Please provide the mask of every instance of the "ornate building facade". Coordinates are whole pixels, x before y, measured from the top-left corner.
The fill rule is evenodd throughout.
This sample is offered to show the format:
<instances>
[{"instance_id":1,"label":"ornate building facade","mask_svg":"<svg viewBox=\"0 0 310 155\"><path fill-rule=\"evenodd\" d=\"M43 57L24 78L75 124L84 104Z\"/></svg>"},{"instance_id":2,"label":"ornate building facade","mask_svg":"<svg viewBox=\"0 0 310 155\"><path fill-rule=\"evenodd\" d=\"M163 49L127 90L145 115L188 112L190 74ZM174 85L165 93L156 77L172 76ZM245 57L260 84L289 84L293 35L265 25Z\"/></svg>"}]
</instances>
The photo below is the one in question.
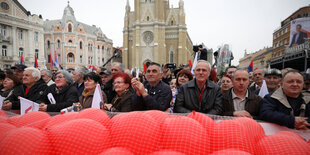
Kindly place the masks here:
<instances>
[{"instance_id":1,"label":"ornate building facade","mask_svg":"<svg viewBox=\"0 0 310 155\"><path fill-rule=\"evenodd\" d=\"M167 62L179 64L188 64L188 59L193 59L192 42L188 34L185 19L184 4L183 0L179 0L179 8L174 8L169 6L169 0L134 0L134 11L131 11L129 0L127 0L126 11L124 20L123 39L123 44L122 61L126 68L138 67L142 67L144 63L154 61L164 65Z\"/></svg>"},{"instance_id":2,"label":"ornate building facade","mask_svg":"<svg viewBox=\"0 0 310 155\"><path fill-rule=\"evenodd\" d=\"M94 25L92 26L85 24L76 20L73 9L68 4L64 11L62 19L56 20L46 20L44 23L44 29L45 59L48 60L47 66L50 66L50 55L55 61L55 50L57 54L58 63L64 68L67 69L71 68L75 68L79 66L87 66L91 65L96 66L100 66L104 64L113 54L113 43L111 39L107 38L105 34L103 34L102 30Z\"/></svg>"},{"instance_id":3,"label":"ornate building facade","mask_svg":"<svg viewBox=\"0 0 310 155\"><path fill-rule=\"evenodd\" d=\"M23 55L25 65L29 66L33 66L35 58L33 57L36 55L40 68L44 63L44 54L43 25L43 21L42 17L37 15L32 14L28 11L16 0L0 0L0 27L1 31L0 40L0 47L1 51L0 56L0 68L9 68L14 65L20 63L20 57L22 53Z\"/></svg>"}]
</instances>

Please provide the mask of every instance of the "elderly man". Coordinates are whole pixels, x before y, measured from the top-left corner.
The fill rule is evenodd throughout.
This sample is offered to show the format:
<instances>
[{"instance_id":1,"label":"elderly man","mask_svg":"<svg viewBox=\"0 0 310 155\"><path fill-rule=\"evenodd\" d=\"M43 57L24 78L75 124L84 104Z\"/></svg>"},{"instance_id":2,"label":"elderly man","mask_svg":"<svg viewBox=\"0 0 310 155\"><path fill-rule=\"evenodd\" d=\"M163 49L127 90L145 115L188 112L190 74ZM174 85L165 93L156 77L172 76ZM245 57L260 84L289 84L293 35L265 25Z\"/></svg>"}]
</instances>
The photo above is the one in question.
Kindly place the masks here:
<instances>
[{"instance_id":1,"label":"elderly man","mask_svg":"<svg viewBox=\"0 0 310 155\"><path fill-rule=\"evenodd\" d=\"M284 126L291 128L300 129L307 129L310 125L309 123L310 119L310 106L309 104L310 100L309 96L302 95L302 91L304 82L302 75L296 70L289 70L284 76L280 84L281 86L274 92L265 96L260 110L260 118L263 120L275 123Z\"/></svg>"},{"instance_id":2,"label":"elderly man","mask_svg":"<svg viewBox=\"0 0 310 155\"><path fill-rule=\"evenodd\" d=\"M162 79L163 71L161 67L158 63L153 62L149 64L149 65L146 72L146 76L147 82L146 80L143 84L138 80L140 79L134 78L132 79L131 83L133 87L136 91L137 96L133 96L138 98L134 99L133 105L133 109L136 110L159 110L163 111L167 110L170 106L170 104L172 97L172 93L170 87L161 80Z\"/></svg>"},{"instance_id":3,"label":"elderly man","mask_svg":"<svg viewBox=\"0 0 310 155\"><path fill-rule=\"evenodd\" d=\"M282 76L282 74L280 70L276 69L267 69L264 74L264 79L266 83L269 94L270 93L274 92L280 85L281 80ZM255 91L255 94L258 95L261 89L259 89Z\"/></svg>"},{"instance_id":4,"label":"elderly man","mask_svg":"<svg viewBox=\"0 0 310 155\"><path fill-rule=\"evenodd\" d=\"M104 91L104 92L107 96L108 103L111 103L112 99L116 96L116 92L114 90L112 82L113 83L112 79L111 78L106 84L103 91ZM124 72L124 65L121 63L117 62L113 62L111 65L111 72L112 76L116 74L117 73Z\"/></svg>"},{"instance_id":5,"label":"elderly man","mask_svg":"<svg viewBox=\"0 0 310 155\"><path fill-rule=\"evenodd\" d=\"M42 95L47 87L46 83L41 79L40 72L39 70L33 67L30 67L26 68L23 74L23 84L17 87L13 90L13 94L5 101L4 102L2 108L3 110L20 109L20 102L19 97L23 97L29 100L36 102L41 98L43 97Z\"/></svg>"},{"instance_id":6,"label":"elderly man","mask_svg":"<svg viewBox=\"0 0 310 155\"><path fill-rule=\"evenodd\" d=\"M264 71L261 69L256 69L253 74L253 80L254 84L253 82L252 86L250 86L249 90L253 92L254 92L262 87L264 76Z\"/></svg>"},{"instance_id":7,"label":"elderly man","mask_svg":"<svg viewBox=\"0 0 310 155\"><path fill-rule=\"evenodd\" d=\"M25 69L26 68L28 67L22 64L18 64L10 68L13 70L14 77L15 75L20 81L21 84L23 80L22 81L23 77L23 73Z\"/></svg>"},{"instance_id":8,"label":"elderly man","mask_svg":"<svg viewBox=\"0 0 310 155\"><path fill-rule=\"evenodd\" d=\"M81 96L83 91L85 87L84 86L84 75L85 75L90 71L85 67L80 67L76 69L72 72L73 76L72 77L74 82L74 86L76 87L78 91L78 95Z\"/></svg>"},{"instance_id":9,"label":"elderly man","mask_svg":"<svg viewBox=\"0 0 310 155\"><path fill-rule=\"evenodd\" d=\"M222 114L223 110L222 101L222 95L220 87L216 84L208 79L210 72L210 63L204 60L199 60L194 70L195 78L192 80L182 85L179 90L176 100L174 112L183 113L188 113L193 111L193 110L204 113L218 115Z\"/></svg>"},{"instance_id":10,"label":"elderly man","mask_svg":"<svg viewBox=\"0 0 310 155\"><path fill-rule=\"evenodd\" d=\"M241 69L237 69L233 74L232 78L233 84L233 88L232 88L223 95L223 101L222 103L224 107L224 111L223 115L227 116L244 117L254 118L258 118L259 114L259 112L262 100L261 98L252 92L248 90L249 81L249 73L245 70Z\"/></svg>"},{"instance_id":11,"label":"elderly man","mask_svg":"<svg viewBox=\"0 0 310 155\"><path fill-rule=\"evenodd\" d=\"M46 82L47 86L49 86L55 83L52 79L52 75L53 76L51 71L46 69L44 69L40 71L41 75L41 78Z\"/></svg>"}]
</instances>

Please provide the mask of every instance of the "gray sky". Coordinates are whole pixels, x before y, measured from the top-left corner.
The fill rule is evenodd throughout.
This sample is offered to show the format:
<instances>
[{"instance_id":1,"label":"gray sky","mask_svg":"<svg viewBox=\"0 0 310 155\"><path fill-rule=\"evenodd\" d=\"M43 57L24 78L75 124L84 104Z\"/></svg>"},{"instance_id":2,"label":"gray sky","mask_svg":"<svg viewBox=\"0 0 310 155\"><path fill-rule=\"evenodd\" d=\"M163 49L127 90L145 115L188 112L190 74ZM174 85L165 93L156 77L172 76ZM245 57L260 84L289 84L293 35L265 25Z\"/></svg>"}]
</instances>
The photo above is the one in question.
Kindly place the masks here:
<instances>
[{"instance_id":1,"label":"gray sky","mask_svg":"<svg viewBox=\"0 0 310 155\"><path fill-rule=\"evenodd\" d=\"M217 49L219 45L226 44L230 45L235 58L232 64L239 65L239 59L243 57L245 48L249 54L267 46L272 47L272 35L274 30L280 27L280 23L298 9L302 7L310 4L310 0L184 0L184 4L186 16L186 21L188 32L193 44L198 44L203 43L209 48ZM73 9L77 20L89 25L95 25L101 28L108 38L112 39L115 47L121 47L123 42L123 36L122 34L125 10L126 0L71 0L70 5ZM44 0L18 0L24 7L33 14L41 14L44 20L48 19L53 20L62 18L64 8L67 6L67 0L54 0L50 1ZM179 0L170 0L170 4L177 8ZM130 0L131 11L134 9L134 0Z\"/></svg>"}]
</instances>

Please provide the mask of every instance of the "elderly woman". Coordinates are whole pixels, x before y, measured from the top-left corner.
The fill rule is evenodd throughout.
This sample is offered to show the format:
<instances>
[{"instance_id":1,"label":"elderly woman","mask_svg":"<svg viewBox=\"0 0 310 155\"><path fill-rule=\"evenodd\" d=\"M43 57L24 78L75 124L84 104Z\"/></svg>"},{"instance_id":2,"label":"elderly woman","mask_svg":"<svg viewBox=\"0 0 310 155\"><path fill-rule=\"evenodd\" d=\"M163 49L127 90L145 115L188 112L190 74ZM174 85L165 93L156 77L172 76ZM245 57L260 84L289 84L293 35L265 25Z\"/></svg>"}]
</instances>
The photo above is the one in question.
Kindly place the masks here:
<instances>
[{"instance_id":1,"label":"elderly woman","mask_svg":"<svg viewBox=\"0 0 310 155\"><path fill-rule=\"evenodd\" d=\"M12 74L7 74L5 77L5 78L3 82L3 87L0 91L0 95L5 98L9 97L13 92L14 87L19 85L20 83L18 79Z\"/></svg>"},{"instance_id":2,"label":"elderly woman","mask_svg":"<svg viewBox=\"0 0 310 155\"><path fill-rule=\"evenodd\" d=\"M42 101L40 102L39 111L56 112L60 112L61 110L70 106L74 103L78 102L78 94L77 90L73 84L73 82L72 78L68 72L63 70L60 70L56 72L55 77L55 84L52 85L48 87L44 93L44 97ZM48 98L48 94L52 94L53 98L54 98L56 103L50 103L54 101Z\"/></svg>"},{"instance_id":3,"label":"elderly woman","mask_svg":"<svg viewBox=\"0 0 310 155\"><path fill-rule=\"evenodd\" d=\"M74 105L78 105L79 107L79 109L83 109L92 107L92 102L95 90L97 85L100 84L101 84L101 77L95 73L94 72L90 72L83 77L85 89L84 90L79 98L79 103L74 103ZM105 93L102 91L101 90L103 102L102 104L107 102L107 98Z\"/></svg>"},{"instance_id":4,"label":"elderly woman","mask_svg":"<svg viewBox=\"0 0 310 155\"><path fill-rule=\"evenodd\" d=\"M223 94L229 90L229 89L233 87L232 79L231 78L229 74L226 74L222 77L221 82L222 82L221 85L221 90L222 94Z\"/></svg>"},{"instance_id":5,"label":"elderly woman","mask_svg":"<svg viewBox=\"0 0 310 155\"><path fill-rule=\"evenodd\" d=\"M130 91L131 81L130 77L125 73L116 73L112 78L114 89L117 94L112 100L112 103L110 104L104 104L104 109L114 112L127 112L132 111L132 99L133 93Z\"/></svg>"}]
</instances>

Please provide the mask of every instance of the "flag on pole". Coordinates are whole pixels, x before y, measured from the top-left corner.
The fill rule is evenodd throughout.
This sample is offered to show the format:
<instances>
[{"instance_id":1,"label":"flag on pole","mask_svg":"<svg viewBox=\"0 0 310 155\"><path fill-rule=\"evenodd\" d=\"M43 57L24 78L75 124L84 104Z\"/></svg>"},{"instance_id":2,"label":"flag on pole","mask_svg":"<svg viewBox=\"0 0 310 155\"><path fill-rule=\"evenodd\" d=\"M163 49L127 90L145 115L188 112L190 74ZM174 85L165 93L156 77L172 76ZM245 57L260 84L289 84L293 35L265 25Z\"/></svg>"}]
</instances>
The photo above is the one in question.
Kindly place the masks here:
<instances>
[{"instance_id":1,"label":"flag on pole","mask_svg":"<svg viewBox=\"0 0 310 155\"><path fill-rule=\"evenodd\" d=\"M56 51L55 49L54 56L55 62L55 66L59 69L60 68L59 65Z\"/></svg>"},{"instance_id":2,"label":"flag on pole","mask_svg":"<svg viewBox=\"0 0 310 155\"><path fill-rule=\"evenodd\" d=\"M92 65L89 66L89 70L91 73L92 69Z\"/></svg>"},{"instance_id":3,"label":"flag on pole","mask_svg":"<svg viewBox=\"0 0 310 155\"><path fill-rule=\"evenodd\" d=\"M189 64L192 69L192 64L191 60L189 60Z\"/></svg>"},{"instance_id":4,"label":"flag on pole","mask_svg":"<svg viewBox=\"0 0 310 155\"><path fill-rule=\"evenodd\" d=\"M23 52L21 52L20 60L20 64L21 64L25 65L24 64Z\"/></svg>"},{"instance_id":5,"label":"flag on pole","mask_svg":"<svg viewBox=\"0 0 310 155\"><path fill-rule=\"evenodd\" d=\"M198 60L198 53L196 52L194 61L193 66L191 70L192 75L194 75L194 70L197 64Z\"/></svg>"},{"instance_id":6,"label":"flag on pole","mask_svg":"<svg viewBox=\"0 0 310 155\"><path fill-rule=\"evenodd\" d=\"M38 65L37 58L38 57L34 56L35 57L34 68L38 68L39 66Z\"/></svg>"},{"instance_id":7,"label":"flag on pole","mask_svg":"<svg viewBox=\"0 0 310 155\"><path fill-rule=\"evenodd\" d=\"M97 70L95 66L92 66L92 72L96 72Z\"/></svg>"},{"instance_id":8,"label":"flag on pole","mask_svg":"<svg viewBox=\"0 0 310 155\"><path fill-rule=\"evenodd\" d=\"M248 67L248 71L251 72L253 71L253 60L252 60L249 65Z\"/></svg>"},{"instance_id":9,"label":"flag on pole","mask_svg":"<svg viewBox=\"0 0 310 155\"><path fill-rule=\"evenodd\" d=\"M263 80L263 83L261 89L260 87L259 96L263 98L264 98L265 95L269 94L267 86L265 80Z\"/></svg>"},{"instance_id":10,"label":"flag on pole","mask_svg":"<svg viewBox=\"0 0 310 155\"><path fill-rule=\"evenodd\" d=\"M147 68L146 63L143 63L144 74L146 74L146 72Z\"/></svg>"},{"instance_id":11,"label":"flag on pole","mask_svg":"<svg viewBox=\"0 0 310 155\"><path fill-rule=\"evenodd\" d=\"M99 84L98 83L95 89L93 97L92 104L91 108L95 108L100 109L100 103L103 102L101 89Z\"/></svg>"},{"instance_id":12,"label":"flag on pole","mask_svg":"<svg viewBox=\"0 0 310 155\"><path fill-rule=\"evenodd\" d=\"M38 111L39 109L39 104L38 104L34 102L29 100L22 97L20 97L20 106L21 112L20 110L21 115L23 115L29 112Z\"/></svg>"}]
</instances>

